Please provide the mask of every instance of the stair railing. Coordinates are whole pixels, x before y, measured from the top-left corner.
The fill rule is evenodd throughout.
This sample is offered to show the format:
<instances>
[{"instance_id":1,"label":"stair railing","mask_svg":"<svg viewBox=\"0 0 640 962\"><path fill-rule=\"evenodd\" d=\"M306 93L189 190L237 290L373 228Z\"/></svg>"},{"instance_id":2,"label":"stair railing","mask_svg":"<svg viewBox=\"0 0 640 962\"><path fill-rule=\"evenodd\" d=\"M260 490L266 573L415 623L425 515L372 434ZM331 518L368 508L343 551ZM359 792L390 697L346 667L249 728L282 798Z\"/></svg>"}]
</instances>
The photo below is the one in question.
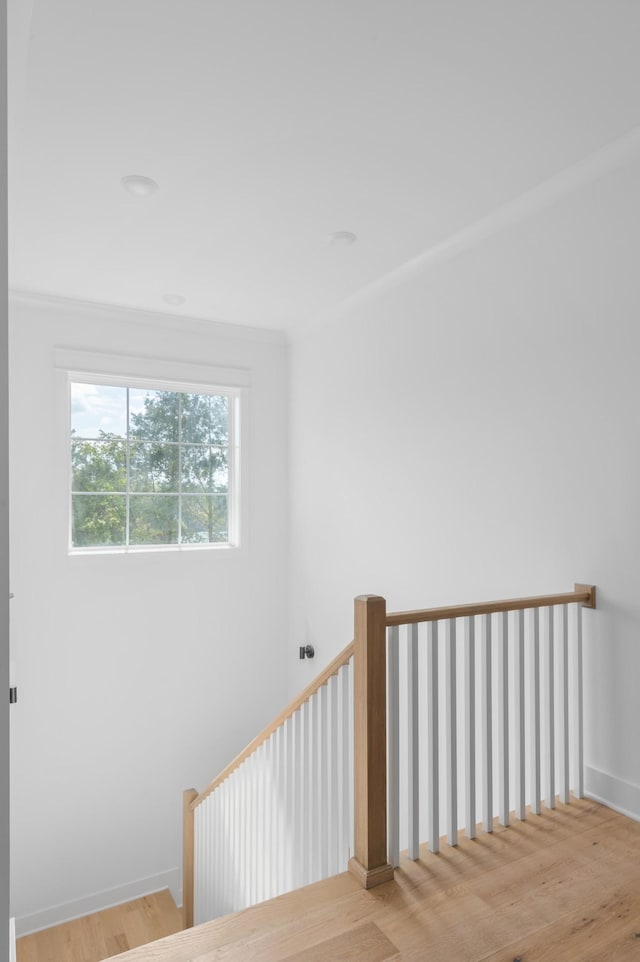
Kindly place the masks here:
<instances>
[{"instance_id":1,"label":"stair railing","mask_svg":"<svg viewBox=\"0 0 640 962\"><path fill-rule=\"evenodd\" d=\"M479 825L484 832L493 832L495 820L507 827L512 810L518 820L540 812L543 796L547 808L555 808L557 794L562 802L569 802L571 789L578 798L584 795L583 771L582 610L595 607L595 587L576 583L574 592L386 615L387 640L388 794L388 864L397 868L401 849L416 860L420 843L428 842L429 851L438 852L442 835L450 845L457 845L459 827L465 828L467 838L475 838Z\"/></svg>"},{"instance_id":2,"label":"stair railing","mask_svg":"<svg viewBox=\"0 0 640 962\"><path fill-rule=\"evenodd\" d=\"M183 911L185 928L215 918L346 870L353 843L353 642L345 648L311 684L200 793L191 788L183 794Z\"/></svg>"},{"instance_id":3,"label":"stair railing","mask_svg":"<svg viewBox=\"0 0 640 962\"><path fill-rule=\"evenodd\" d=\"M456 845L462 824L469 838L475 838L479 813L484 831L493 831L494 818L508 826L512 801L517 819L541 811L543 777L548 808L555 805L557 786L561 802L569 801L570 783L575 795L583 796L582 608L595 608L595 587L578 583L570 593L387 614L385 598L364 595L355 599L354 641L202 792L184 792L183 899L185 928L348 869L368 888L392 879L402 847L415 860L422 840L436 853L445 827L449 844Z\"/></svg>"}]
</instances>

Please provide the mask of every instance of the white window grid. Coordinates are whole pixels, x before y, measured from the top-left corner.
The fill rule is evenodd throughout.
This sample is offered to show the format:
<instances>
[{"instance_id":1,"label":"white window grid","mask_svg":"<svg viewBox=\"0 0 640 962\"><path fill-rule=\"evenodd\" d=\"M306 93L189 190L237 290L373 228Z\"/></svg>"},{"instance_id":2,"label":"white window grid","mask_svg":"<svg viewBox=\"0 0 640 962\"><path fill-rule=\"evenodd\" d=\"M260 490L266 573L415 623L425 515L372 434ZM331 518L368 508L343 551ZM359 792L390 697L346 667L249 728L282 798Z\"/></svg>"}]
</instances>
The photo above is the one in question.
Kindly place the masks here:
<instances>
[{"instance_id":1,"label":"white window grid","mask_svg":"<svg viewBox=\"0 0 640 962\"><path fill-rule=\"evenodd\" d=\"M126 468L126 486L123 492L104 491L84 492L73 492L73 477L70 469L69 488L69 548L72 553L103 553L131 551L207 549L233 547L239 544L239 460L240 392L229 388L216 388L210 385L190 384L142 379L134 379L69 372L69 413L71 385L75 383L94 384L98 386L113 386L126 388L126 437L121 440L125 446ZM171 391L179 396L178 440L155 442L149 438L149 442L178 447L178 492L156 492L130 491L130 457L132 444L141 443L139 439L132 441L129 436L130 424L130 390L159 391ZM182 542L182 513L183 499L202 497L202 493L182 491L182 459L184 447L227 448L227 492L218 496L227 498L227 541ZM122 544L83 546L73 545L72 520L72 499L74 494L84 497L115 495L126 499L125 540ZM130 499L139 497L178 497L177 542L168 544L146 543L130 545ZM182 441L182 397L187 394L227 398L227 444L200 444ZM100 441L99 437L70 438L68 463L71 469L71 453L73 440Z\"/></svg>"}]
</instances>

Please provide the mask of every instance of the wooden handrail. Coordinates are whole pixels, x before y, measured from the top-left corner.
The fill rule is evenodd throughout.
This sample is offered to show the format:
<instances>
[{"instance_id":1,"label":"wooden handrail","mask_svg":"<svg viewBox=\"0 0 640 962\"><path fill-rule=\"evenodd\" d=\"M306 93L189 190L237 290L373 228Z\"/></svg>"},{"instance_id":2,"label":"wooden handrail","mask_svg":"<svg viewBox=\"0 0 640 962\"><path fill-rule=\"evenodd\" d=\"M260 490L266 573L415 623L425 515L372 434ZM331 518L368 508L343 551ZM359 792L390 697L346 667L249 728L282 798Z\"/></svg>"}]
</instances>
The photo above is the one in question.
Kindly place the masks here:
<instances>
[{"instance_id":1,"label":"wooden handrail","mask_svg":"<svg viewBox=\"0 0 640 962\"><path fill-rule=\"evenodd\" d=\"M596 586L576 584L573 592L496 601L401 612L387 613L386 620L387 627L435 621L493 613L576 603L582 603L584 607L596 608Z\"/></svg>"},{"instance_id":2,"label":"wooden handrail","mask_svg":"<svg viewBox=\"0 0 640 962\"><path fill-rule=\"evenodd\" d=\"M190 805L192 811L244 762L251 755L286 721L306 702L335 674L347 663L354 653L354 643L350 642L330 663L296 698L292 700L282 712L227 765L213 781L194 798Z\"/></svg>"}]
</instances>

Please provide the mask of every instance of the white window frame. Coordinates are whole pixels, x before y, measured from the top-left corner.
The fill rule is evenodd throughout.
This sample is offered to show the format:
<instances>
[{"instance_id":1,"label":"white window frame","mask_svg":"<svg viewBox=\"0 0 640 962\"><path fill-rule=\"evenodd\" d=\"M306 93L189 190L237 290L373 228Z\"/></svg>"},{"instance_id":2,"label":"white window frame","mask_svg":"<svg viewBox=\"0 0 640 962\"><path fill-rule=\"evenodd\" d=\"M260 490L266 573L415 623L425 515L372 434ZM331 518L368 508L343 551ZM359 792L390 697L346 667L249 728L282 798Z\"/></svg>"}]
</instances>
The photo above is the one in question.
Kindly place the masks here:
<instances>
[{"instance_id":1,"label":"white window frame","mask_svg":"<svg viewBox=\"0 0 640 962\"><path fill-rule=\"evenodd\" d=\"M60 407L64 407L64 476L66 508L66 542L68 555L91 555L193 552L220 552L237 551L242 545L241 535L246 529L246 486L245 482L247 455L242 439L247 436L246 427L251 373L244 369L219 367L138 357L101 354L58 348L54 352L54 363L57 373L59 388L58 395ZM80 547L72 545L72 475L70 433L71 383L82 383L198 394L223 395L229 397L229 436L228 542L160 545L117 545Z\"/></svg>"}]
</instances>

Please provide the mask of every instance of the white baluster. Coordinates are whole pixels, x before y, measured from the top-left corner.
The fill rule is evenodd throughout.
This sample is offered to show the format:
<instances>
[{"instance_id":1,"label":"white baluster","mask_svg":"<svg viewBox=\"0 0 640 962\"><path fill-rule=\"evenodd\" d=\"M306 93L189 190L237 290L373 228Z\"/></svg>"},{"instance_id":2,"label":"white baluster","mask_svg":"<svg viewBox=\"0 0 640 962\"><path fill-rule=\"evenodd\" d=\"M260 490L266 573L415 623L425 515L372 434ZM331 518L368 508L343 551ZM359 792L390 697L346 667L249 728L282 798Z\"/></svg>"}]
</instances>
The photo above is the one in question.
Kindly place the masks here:
<instances>
[{"instance_id":1,"label":"white baluster","mask_svg":"<svg viewBox=\"0 0 640 962\"><path fill-rule=\"evenodd\" d=\"M438 622L427 622L427 631L428 698L427 703L427 754L428 758L427 779L427 830L429 849L434 853L439 852L439 733L438 729L439 719L439 711L438 692L439 688L438 671Z\"/></svg>"},{"instance_id":2,"label":"white baluster","mask_svg":"<svg viewBox=\"0 0 640 962\"><path fill-rule=\"evenodd\" d=\"M419 858L419 795L419 679L418 624L407 625L408 638L407 657L407 726L408 824L408 858L415 860Z\"/></svg>"},{"instance_id":3,"label":"white baluster","mask_svg":"<svg viewBox=\"0 0 640 962\"><path fill-rule=\"evenodd\" d=\"M251 811L250 826L250 834L248 843L251 847L250 874L250 904L256 904L259 900L260 843L259 830L259 782L258 749L251 757L251 781L249 785L249 798Z\"/></svg>"},{"instance_id":4,"label":"white baluster","mask_svg":"<svg viewBox=\"0 0 640 962\"><path fill-rule=\"evenodd\" d=\"M354 805L354 784L355 770L354 747L354 659L352 655L349 661L349 732L348 741L350 757L349 764L349 847L350 857L352 857L354 852L354 836L355 828Z\"/></svg>"},{"instance_id":5,"label":"white baluster","mask_svg":"<svg viewBox=\"0 0 640 962\"><path fill-rule=\"evenodd\" d=\"M515 814L518 819L524 820L526 816L525 759L525 686L524 609L514 612L514 642L513 646L514 658L514 741L515 807Z\"/></svg>"},{"instance_id":6,"label":"white baluster","mask_svg":"<svg viewBox=\"0 0 640 962\"><path fill-rule=\"evenodd\" d=\"M465 695L466 707L465 726L466 730L465 747L466 803L466 830L468 838L472 839L476 837L476 780L475 689L475 621L473 616L465 618Z\"/></svg>"},{"instance_id":7,"label":"white baluster","mask_svg":"<svg viewBox=\"0 0 640 962\"><path fill-rule=\"evenodd\" d=\"M319 879L328 878L328 830L329 788L328 741L329 734L328 713L328 688L326 684L321 686L317 693L318 703L319 779L318 787L319 805Z\"/></svg>"},{"instance_id":8,"label":"white baluster","mask_svg":"<svg viewBox=\"0 0 640 962\"><path fill-rule=\"evenodd\" d=\"M319 792L318 775L319 765L318 732L319 727L318 722L319 699L316 691L310 700L310 724L309 735L310 741L309 745L310 759L310 786L311 802L309 810L310 817L309 832L311 843L311 864L310 881L317 881L320 877L320 863L319 840L320 833L319 818Z\"/></svg>"},{"instance_id":9,"label":"white baluster","mask_svg":"<svg viewBox=\"0 0 640 962\"><path fill-rule=\"evenodd\" d=\"M458 844L458 785L457 770L458 766L457 753L457 682L456 619L450 619L446 622L445 635L445 688L446 748L447 786L447 839L449 845L454 846Z\"/></svg>"},{"instance_id":10,"label":"white baluster","mask_svg":"<svg viewBox=\"0 0 640 962\"><path fill-rule=\"evenodd\" d=\"M532 612L532 636L530 640L530 655L531 659L530 678L531 705L530 718L531 759L531 810L533 814L540 814L541 806L540 770L541 768L540 749L540 629L539 608L534 608Z\"/></svg>"},{"instance_id":11,"label":"white baluster","mask_svg":"<svg viewBox=\"0 0 640 962\"><path fill-rule=\"evenodd\" d=\"M284 816L286 802L285 801L285 725L283 724L275 731L275 776L274 780L275 846L275 890L274 894L278 895L284 892L284 871L286 844Z\"/></svg>"},{"instance_id":12,"label":"white baluster","mask_svg":"<svg viewBox=\"0 0 640 962\"><path fill-rule=\"evenodd\" d=\"M582 605L577 604L576 609L576 759L575 792L578 798L584 797L584 753L583 730L583 654Z\"/></svg>"},{"instance_id":13,"label":"white baluster","mask_svg":"<svg viewBox=\"0 0 640 962\"><path fill-rule=\"evenodd\" d=\"M389 628L387 634L387 732L388 754L387 775L388 812L388 863L395 867L399 865L399 701L399 628L395 626Z\"/></svg>"},{"instance_id":14,"label":"white baluster","mask_svg":"<svg viewBox=\"0 0 640 962\"><path fill-rule=\"evenodd\" d=\"M501 825L508 826L510 821L509 792L509 702L508 667L509 663L508 654L508 612L504 611L498 615L498 656L497 673L498 695L498 776L499 810L499 820Z\"/></svg>"},{"instance_id":15,"label":"white baluster","mask_svg":"<svg viewBox=\"0 0 640 962\"><path fill-rule=\"evenodd\" d=\"M554 669L555 651L554 606L547 607L547 632L546 671L545 688L548 699L546 725L547 777L547 807L551 809L555 808L555 673Z\"/></svg>"},{"instance_id":16,"label":"white baluster","mask_svg":"<svg viewBox=\"0 0 640 962\"><path fill-rule=\"evenodd\" d=\"M298 813L298 851L302 857L301 864L301 878L300 885L308 885L311 879L313 837L307 829L311 811L312 801L312 784L311 755L309 733L311 714L311 702L307 700L301 708L300 751L299 763L300 781L300 807Z\"/></svg>"},{"instance_id":17,"label":"white baluster","mask_svg":"<svg viewBox=\"0 0 640 962\"><path fill-rule=\"evenodd\" d=\"M304 827L306 823L307 799L305 787L306 783L306 756L304 750L304 739L303 735L307 705L302 705L294 715L294 761L295 791L293 809L294 822L293 841L293 870L294 888L300 888L306 884L307 847L304 838Z\"/></svg>"},{"instance_id":18,"label":"white baluster","mask_svg":"<svg viewBox=\"0 0 640 962\"><path fill-rule=\"evenodd\" d=\"M559 708L559 739L560 757L559 761L560 783L559 789L561 801L568 804L570 795L569 790L570 781L569 768L569 676L568 651L568 605L562 605L561 610L561 630L559 662L560 666L560 677L558 686L560 703Z\"/></svg>"},{"instance_id":19,"label":"white baluster","mask_svg":"<svg viewBox=\"0 0 640 962\"><path fill-rule=\"evenodd\" d=\"M248 789L248 762L244 761L240 767L241 778L240 787L240 827L239 843L240 853L239 857L240 865L240 894L239 907L244 908L249 903L249 875L250 871L248 841L249 812Z\"/></svg>"},{"instance_id":20,"label":"white baluster","mask_svg":"<svg viewBox=\"0 0 640 962\"><path fill-rule=\"evenodd\" d=\"M210 869L213 868L213 882L210 893L210 899L208 911L208 918L215 918L221 914L220 901L220 893L223 882L221 873L220 856L221 839L222 835L221 828L221 812L220 793L216 790L212 795L213 802L212 807L213 820L210 851L208 856Z\"/></svg>"},{"instance_id":21,"label":"white baluster","mask_svg":"<svg viewBox=\"0 0 640 962\"><path fill-rule=\"evenodd\" d=\"M492 729L492 614L485 614L483 619L484 625L481 652L481 737L483 757L483 781L482 785L483 811L483 827L485 832L493 832L493 752Z\"/></svg>"},{"instance_id":22,"label":"white baluster","mask_svg":"<svg viewBox=\"0 0 640 962\"><path fill-rule=\"evenodd\" d=\"M238 896L238 878L239 866L238 843L238 811L240 783L237 769L230 780L230 821L229 838L231 873L228 883L230 906L230 911L237 912Z\"/></svg>"},{"instance_id":23,"label":"white baluster","mask_svg":"<svg viewBox=\"0 0 640 962\"><path fill-rule=\"evenodd\" d=\"M294 837L294 814L295 781L296 777L294 766L294 740L293 733L297 712L285 722L285 764L284 787L285 796L284 819L284 828L286 843L284 871L284 891L289 891L294 888L293 863L295 850Z\"/></svg>"},{"instance_id":24,"label":"white baluster","mask_svg":"<svg viewBox=\"0 0 640 962\"><path fill-rule=\"evenodd\" d=\"M226 781L219 786L216 792L218 794L219 806L219 832L216 856L218 873L219 877L217 914L225 914L226 910L227 848L227 843L225 827L226 817Z\"/></svg>"},{"instance_id":25,"label":"white baluster","mask_svg":"<svg viewBox=\"0 0 640 962\"><path fill-rule=\"evenodd\" d=\"M199 925L202 918L202 850L204 833L203 818L205 807L204 801L195 809L194 816L194 924Z\"/></svg>"},{"instance_id":26,"label":"white baluster","mask_svg":"<svg viewBox=\"0 0 640 962\"><path fill-rule=\"evenodd\" d=\"M350 674L349 664L340 669L339 678L339 686L340 694L339 698L340 766L340 857L338 871L343 871L347 868L349 857L350 825L351 815L349 791L349 774L350 756L349 733L349 696Z\"/></svg>"},{"instance_id":27,"label":"white baluster","mask_svg":"<svg viewBox=\"0 0 640 962\"><path fill-rule=\"evenodd\" d=\"M339 847L340 836L339 829L339 768L338 727L339 721L338 688L338 675L333 675L327 683L329 704L329 757L328 770L329 778L328 835L329 839L328 850L328 875L332 876L340 872Z\"/></svg>"},{"instance_id":28,"label":"white baluster","mask_svg":"<svg viewBox=\"0 0 640 962\"><path fill-rule=\"evenodd\" d=\"M262 899L267 899L272 896L271 883L271 865L274 852L272 831L272 820L273 816L271 790L272 756L273 744L270 737L264 744L263 761L263 773L262 777L263 787L263 816L262 820L263 842L263 869L262 874L263 882Z\"/></svg>"}]
</instances>

